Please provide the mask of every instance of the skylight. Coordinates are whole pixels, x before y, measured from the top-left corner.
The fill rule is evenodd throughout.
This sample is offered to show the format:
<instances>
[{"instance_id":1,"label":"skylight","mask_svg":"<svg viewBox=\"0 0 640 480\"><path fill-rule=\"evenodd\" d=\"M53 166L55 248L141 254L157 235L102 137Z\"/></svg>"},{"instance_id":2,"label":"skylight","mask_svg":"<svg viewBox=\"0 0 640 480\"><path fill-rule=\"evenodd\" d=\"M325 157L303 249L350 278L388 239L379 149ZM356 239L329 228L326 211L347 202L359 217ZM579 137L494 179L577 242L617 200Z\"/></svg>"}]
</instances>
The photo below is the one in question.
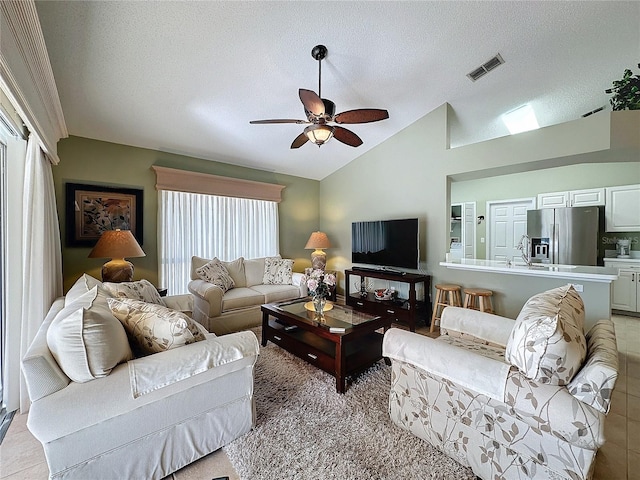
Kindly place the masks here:
<instances>
[{"instance_id":1,"label":"skylight","mask_svg":"<svg viewBox=\"0 0 640 480\"><path fill-rule=\"evenodd\" d=\"M539 125L536 118L534 110L530 105L526 104L501 116L511 135L527 131L538 129Z\"/></svg>"}]
</instances>

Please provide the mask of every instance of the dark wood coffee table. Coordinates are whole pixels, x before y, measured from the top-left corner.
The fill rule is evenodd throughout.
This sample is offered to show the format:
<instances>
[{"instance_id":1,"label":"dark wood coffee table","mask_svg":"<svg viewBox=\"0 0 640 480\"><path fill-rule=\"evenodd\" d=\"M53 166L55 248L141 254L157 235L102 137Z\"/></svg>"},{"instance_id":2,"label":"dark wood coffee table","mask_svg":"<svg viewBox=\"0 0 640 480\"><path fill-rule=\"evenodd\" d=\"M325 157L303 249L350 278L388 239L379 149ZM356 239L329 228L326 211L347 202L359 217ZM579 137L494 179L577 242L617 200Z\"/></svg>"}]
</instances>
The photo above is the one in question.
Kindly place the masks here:
<instances>
[{"instance_id":1,"label":"dark wood coffee table","mask_svg":"<svg viewBox=\"0 0 640 480\"><path fill-rule=\"evenodd\" d=\"M334 376L336 380L336 389L338 393L344 393L346 389L346 379L362 372L382 358L382 345L383 333L375 332L381 328L385 331L391 326L392 318L377 316L355 310L347 306L335 305L320 317L305 308L307 300L262 305L263 318L262 327L262 345L266 346L269 340L298 357Z\"/></svg>"}]
</instances>

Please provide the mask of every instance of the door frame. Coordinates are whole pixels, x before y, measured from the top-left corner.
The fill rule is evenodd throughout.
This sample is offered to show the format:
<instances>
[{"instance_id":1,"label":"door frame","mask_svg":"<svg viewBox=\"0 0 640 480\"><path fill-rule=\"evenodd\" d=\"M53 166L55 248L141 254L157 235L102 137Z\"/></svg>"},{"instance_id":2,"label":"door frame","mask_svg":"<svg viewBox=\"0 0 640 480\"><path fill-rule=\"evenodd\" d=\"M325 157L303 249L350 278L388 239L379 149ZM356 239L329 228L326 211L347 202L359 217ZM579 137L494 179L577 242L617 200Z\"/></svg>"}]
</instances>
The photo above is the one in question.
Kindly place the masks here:
<instances>
[{"instance_id":1,"label":"door frame","mask_svg":"<svg viewBox=\"0 0 640 480\"><path fill-rule=\"evenodd\" d=\"M511 199L497 200L491 200L486 202L486 209L485 213L486 219L485 218L486 224L486 238L485 257L488 261L492 258L490 256L491 236L491 208L496 205L511 203L520 203L529 202L533 208L530 209L536 209L536 197L524 197L522 198Z\"/></svg>"}]
</instances>

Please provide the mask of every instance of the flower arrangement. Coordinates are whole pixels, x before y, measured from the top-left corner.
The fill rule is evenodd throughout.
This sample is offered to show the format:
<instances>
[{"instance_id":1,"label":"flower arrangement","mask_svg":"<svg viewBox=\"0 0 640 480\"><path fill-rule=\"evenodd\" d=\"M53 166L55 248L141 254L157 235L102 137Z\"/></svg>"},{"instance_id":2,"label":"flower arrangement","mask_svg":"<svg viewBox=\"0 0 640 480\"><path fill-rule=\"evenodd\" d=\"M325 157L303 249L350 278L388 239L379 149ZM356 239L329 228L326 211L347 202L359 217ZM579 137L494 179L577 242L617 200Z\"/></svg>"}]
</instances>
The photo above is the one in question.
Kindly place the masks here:
<instances>
[{"instance_id":1,"label":"flower arrangement","mask_svg":"<svg viewBox=\"0 0 640 480\"><path fill-rule=\"evenodd\" d=\"M309 293L312 297L316 297L325 298L329 296L330 292L330 287L335 286L336 282L336 278L334 274L327 274L323 271L315 268L308 277L306 282Z\"/></svg>"}]
</instances>

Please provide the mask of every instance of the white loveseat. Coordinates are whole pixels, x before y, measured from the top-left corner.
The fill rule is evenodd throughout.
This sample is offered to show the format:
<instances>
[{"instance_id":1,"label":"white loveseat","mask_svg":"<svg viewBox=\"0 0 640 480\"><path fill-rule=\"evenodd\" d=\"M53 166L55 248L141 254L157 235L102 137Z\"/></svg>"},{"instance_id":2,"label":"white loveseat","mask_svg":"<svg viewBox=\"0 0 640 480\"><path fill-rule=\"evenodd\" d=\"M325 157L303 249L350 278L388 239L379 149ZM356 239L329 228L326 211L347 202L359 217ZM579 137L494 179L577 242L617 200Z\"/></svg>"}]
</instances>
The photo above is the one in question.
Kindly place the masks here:
<instances>
[{"instance_id":1,"label":"white loveseat","mask_svg":"<svg viewBox=\"0 0 640 480\"><path fill-rule=\"evenodd\" d=\"M613 322L601 319L585 336L574 328L584 317L584 307L579 296L571 286L554 289L532 297L523 308L516 320L456 307L447 307L442 314L441 336L435 339L397 329L387 330L383 343L383 355L392 359L392 374L389 409L392 422L423 439L466 466L470 466L476 475L485 480L547 478L574 480L591 478L596 452L604 442L604 423L617 375L617 352Z\"/></svg>"},{"instance_id":2,"label":"white loveseat","mask_svg":"<svg viewBox=\"0 0 640 480\"><path fill-rule=\"evenodd\" d=\"M214 284L203 280L196 271L212 260L194 256L191 265L191 280L188 285L188 290L193 296L193 319L199 322L209 331L218 334L230 333L258 326L261 322L261 311L259 307L263 304L289 300L304 297L308 295L304 274L292 272L290 283L276 284L265 284L265 258L277 258L275 257L265 257L253 259L245 259L241 257L231 262L222 262L234 282L234 287L226 291Z\"/></svg>"},{"instance_id":3,"label":"white loveseat","mask_svg":"<svg viewBox=\"0 0 640 480\"><path fill-rule=\"evenodd\" d=\"M250 430L254 424L255 412L253 392L254 367L260 349L256 337L251 331L218 337L206 333L203 340L118 364L104 376L83 382L73 381L67 376L50 350L47 335L55 318L67 308L63 297L54 302L21 363L31 402L27 425L30 431L43 445L51 479L160 479L227 444ZM165 297L166 307L185 308L185 297Z\"/></svg>"}]
</instances>

